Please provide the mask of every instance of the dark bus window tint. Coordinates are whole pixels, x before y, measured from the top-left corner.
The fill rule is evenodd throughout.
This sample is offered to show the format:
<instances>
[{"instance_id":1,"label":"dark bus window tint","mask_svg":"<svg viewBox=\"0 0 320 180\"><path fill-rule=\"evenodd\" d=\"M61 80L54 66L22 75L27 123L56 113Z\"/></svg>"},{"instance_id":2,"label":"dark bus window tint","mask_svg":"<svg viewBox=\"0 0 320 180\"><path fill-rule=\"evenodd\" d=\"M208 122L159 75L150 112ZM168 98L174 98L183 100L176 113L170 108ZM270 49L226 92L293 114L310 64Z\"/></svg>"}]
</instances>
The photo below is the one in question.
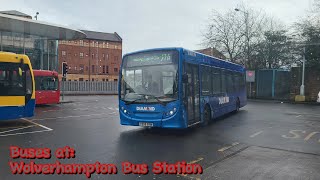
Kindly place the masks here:
<instances>
[{"instance_id":1,"label":"dark bus window tint","mask_svg":"<svg viewBox=\"0 0 320 180\"><path fill-rule=\"evenodd\" d=\"M211 80L211 69L210 67L202 66L202 74L201 72L202 76L201 78L202 82L202 95L211 95L211 88L212 90L211 85L212 81Z\"/></svg>"},{"instance_id":2,"label":"dark bus window tint","mask_svg":"<svg viewBox=\"0 0 320 180\"><path fill-rule=\"evenodd\" d=\"M226 80L227 82L226 88L227 86L227 91L228 93L232 93L233 91L233 81L232 72L227 72Z\"/></svg>"},{"instance_id":3,"label":"dark bus window tint","mask_svg":"<svg viewBox=\"0 0 320 180\"><path fill-rule=\"evenodd\" d=\"M221 92L221 73L220 69L214 68L213 67L212 75L212 79L213 93L216 94Z\"/></svg>"},{"instance_id":4,"label":"dark bus window tint","mask_svg":"<svg viewBox=\"0 0 320 180\"><path fill-rule=\"evenodd\" d=\"M227 86L226 88L227 83L226 72L225 70L221 70L221 92L224 92L222 93L226 92Z\"/></svg>"},{"instance_id":5,"label":"dark bus window tint","mask_svg":"<svg viewBox=\"0 0 320 180\"><path fill-rule=\"evenodd\" d=\"M25 94L25 90L24 77L25 75L22 68L18 65L21 65L17 63L0 63L0 96L24 96Z\"/></svg>"},{"instance_id":6,"label":"dark bus window tint","mask_svg":"<svg viewBox=\"0 0 320 180\"><path fill-rule=\"evenodd\" d=\"M26 94L32 94L33 89L32 78L31 72L29 68L30 67L26 65L25 67L26 71L25 69L26 77Z\"/></svg>"},{"instance_id":7,"label":"dark bus window tint","mask_svg":"<svg viewBox=\"0 0 320 180\"><path fill-rule=\"evenodd\" d=\"M58 90L58 77L42 76L37 76L36 78L35 76L36 85L36 89L37 91L42 90Z\"/></svg>"}]
</instances>

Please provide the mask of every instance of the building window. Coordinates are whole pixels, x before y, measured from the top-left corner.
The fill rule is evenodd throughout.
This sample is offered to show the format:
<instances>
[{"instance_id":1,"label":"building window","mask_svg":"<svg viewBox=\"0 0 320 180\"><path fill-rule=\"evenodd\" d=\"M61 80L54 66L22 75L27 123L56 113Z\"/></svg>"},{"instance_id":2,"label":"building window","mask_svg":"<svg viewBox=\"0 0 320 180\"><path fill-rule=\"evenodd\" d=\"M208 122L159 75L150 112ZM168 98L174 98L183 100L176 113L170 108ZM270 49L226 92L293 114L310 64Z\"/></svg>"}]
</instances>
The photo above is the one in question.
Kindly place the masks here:
<instances>
[{"instance_id":1,"label":"building window","mask_svg":"<svg viewBox=\"0 0 320 180\"><path fill-rule=\"evenodd\" d=\"M95 70L95 66L93 65L92 65L92 72L93 74Z\"/></svg>"},{"instance_id":2,"label":"building window","mask_svg":"<svg viewBox=\"0 0 320 180\"><path fill-rule=\"evenodd\" d=\"M98 42L96 42L96 47L98 47Z\"/></svg>"},{"instance_id":3,"label":"building window","mask_svg":"<svg viewBox=\"0 0 320 180\"><path fill-rule=\"evenodd\" d=\"M115 45L115 49L117 49L117 45Z\"/></svg>"},{"instance_id":4,"label":"building window","mask_svg":"<svg viewBox=\"0 0 320 180\"><path fill-rule=\"evenodd\" d=\"M106 73L108 74L109 73L108 70L108 66L106 66Z\"/></svg>"},{"instance_id":5,"label":"building window","mask_svg":"<svg viewBox=\"0 0 320 180\"><path fill-rule=\"evenodd\" d=\"M92 53L92 60L94 57L94 53Z\"/></svg>"},{"instance_id":6,"label":"building window","mask_svg":"<svg viewBox=\"0 0 320 180\"><path fill-rule=\"evenodd\" d=\"M80 53L80 58L83 58L84 56L84 54L82 53Z\"/></svg>"},{"instance_id":7,"label":"building window","mask_svg":"<svg viewBox=\"0 0 320 180\"><path fill-rule=\"evenodd\" d=\"M103 74L105 74L105 66L103 64Z\"/></svg>"},{"instance_id":8,"label":"building window","mask_svg":"<svg viewBox=\"0 0 320 180\"><path fill-rule=\"evenodd\" d=\"M109 48L109 43L107 41L107 48Z\"/></svg>"},{"instance_id":9,"label":"building window","mask_svg":"<svg viewBox=\"0 0 320 180\"><path fill-rule=\"evenodd\" d=\"M115 82L119 81L117 80L119 79L114 79Z\"/></svg>"},{"instance_id":10,"label":"building window","mask_svg":"<svg viewBox=\"0 0 320 180\"><path fill-rule=\"evenodd\" d=\"M102 81L105 81L105 78L103 78Z\"/></svg>"},{"instance_id":11,"label":"building window","mask_svg":"<svg viewBox=\"0 0 320 180\"><path fill-rule=\"evenodd\" d=\"M62 51L62 56L65 56L66 55L66 51Z\"/></svg>"},{"instance_id":12,"label":"building window","mask_svg":"<svg viewBox=\"0 0 320 180\"><path fill-rule=\"evenodd\" d=\"M79 78L79 81L83 81L85 79L83 78Z\"/></svg>"},{"instance_id":13,"label":"building window","mask_svg":"<svg viewBox=\"0 0 320 180\"><path fill-rule=\"evenodd\" d=\"M83 40L80 40L80 45L83 46Z\"/></svg>"},{"instance_id":14,"label":"building window","mask_svg":"<svg viewBox=\"0 0 320 180\"><path fill-rule=\"evenodd\" d=\"M114 68L114 72L118 72L118 68Z\"/></svg>"},{"instance_id":15,"label":"building window","mask_svg":"<svg viewBox=\"0 0 320 180\"><path fill-rule=\"evenodd\" d=\"M105 56L105 54L102 54L103 59Z\"/></svg>"},{"instance_id":16,"label":"building window","mask_svg":"<svg viewBox=\"0 0 320 180\"><path fill-rule=\"evenodd\" d=\"M83 73L84 71L84 65L82 64L80 64L79 69L80 73Z\"/></svg>"},{"instance_id":17,"label":"building window","mask_svg":"<svg viewBox=\"0 0 320 180\"><path fill-rule=\"evenodd\" d=\"M108 60L109 57L107 53L106 57Z\"/></svg>"}]
</instances>

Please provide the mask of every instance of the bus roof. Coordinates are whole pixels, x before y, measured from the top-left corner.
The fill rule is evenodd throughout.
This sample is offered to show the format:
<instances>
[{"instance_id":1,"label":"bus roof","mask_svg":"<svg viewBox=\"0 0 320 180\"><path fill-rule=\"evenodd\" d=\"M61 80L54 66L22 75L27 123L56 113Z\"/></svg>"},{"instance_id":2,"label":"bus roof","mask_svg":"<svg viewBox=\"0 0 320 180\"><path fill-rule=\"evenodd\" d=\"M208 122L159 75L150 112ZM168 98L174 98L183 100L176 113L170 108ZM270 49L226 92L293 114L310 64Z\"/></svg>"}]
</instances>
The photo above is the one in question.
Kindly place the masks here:
<instances>
[{"instance_id":1,"label":"bus roof","mask_svg":"<svg viewBox=\"0 0 320 180\"><path fill-rule=\"evenodd\" d=\"M194 53L196 55L209 58L214 60L221 61L221 62L229 64L234 67L237 66L239 68L246 69L241 65L237 64L226 60L220 59L219 58L207 55L194 51L190 50L180 47L167 47L165 48L155 48L142 50L129 53L128 53L123 56L126 56L139 53L146 52L154 51L169 50L176 50L180 51L185 52L185 51Z\"/></svg>"},{"instance_id":2,"label":"bus roof","mask_svg":"<svg viewBox=\"0 0 320 180\"><path fill-rule=\"evenodd\" d=\"M33 70L33 72L35 77L38 76L58 76L58 72L54 71L46 70Z\"/></svg>"},{"instance_id":3,"label":"bus roof","mask_svg":"<svg viewBox=\"0 0 320 180\"><path fill-rule=\"evenodd\" d=\"M21 61L19 60L23 59L24 60L24 64L29 64L30 62L30 61L27 55L22 54L18 54L10 52L4 52L0 51L0 62L16 63L20 63Z\"/></svg>"}]
</instances>

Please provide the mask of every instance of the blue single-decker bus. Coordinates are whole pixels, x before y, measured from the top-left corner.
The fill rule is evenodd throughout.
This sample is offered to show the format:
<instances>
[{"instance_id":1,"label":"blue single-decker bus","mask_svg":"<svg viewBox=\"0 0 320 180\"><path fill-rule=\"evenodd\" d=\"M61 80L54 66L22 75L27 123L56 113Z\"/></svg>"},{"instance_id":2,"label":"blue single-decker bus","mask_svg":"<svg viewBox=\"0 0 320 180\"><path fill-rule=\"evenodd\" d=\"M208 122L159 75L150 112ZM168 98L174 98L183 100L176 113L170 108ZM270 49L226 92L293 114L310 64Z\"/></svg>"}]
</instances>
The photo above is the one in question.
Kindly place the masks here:
<instances>
[{"instance_id":1,"label":"blue single-decker bus","mask_svg":"<svg viewBox=\"0 0 320 180\"><path fill-rule=\"evenodd\" d=\"M187 128L199 124L206 125L213 119L231 112L236 112L247 103L245 80L245 68L240 65L192 51L181 48L159 48L140 51L124 55L119 76L119 103L120 123L123 125L152 127L173 128Z\"/></svg>"}]
</instances>

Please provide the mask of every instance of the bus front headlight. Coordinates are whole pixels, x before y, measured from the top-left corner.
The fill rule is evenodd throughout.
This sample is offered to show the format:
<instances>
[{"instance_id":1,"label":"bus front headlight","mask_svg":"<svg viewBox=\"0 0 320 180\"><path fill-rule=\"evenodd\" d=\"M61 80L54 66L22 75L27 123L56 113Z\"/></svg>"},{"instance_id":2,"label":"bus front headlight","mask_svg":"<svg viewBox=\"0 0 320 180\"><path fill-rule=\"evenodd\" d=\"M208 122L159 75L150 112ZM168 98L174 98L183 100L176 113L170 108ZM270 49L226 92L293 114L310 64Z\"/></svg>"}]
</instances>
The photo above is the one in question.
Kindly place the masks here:
<instances>
[{"instance_id":1,"label":"bus front headlight","mask_svg":"<svg viewBox=\"0 0 320 180\"><path fill-rule=\"evenodd\" d=\"M173 109L167 112L166 115L168 116L172 116L177 110L178 109L174 108Z\"/></svg>"}]
</instances>

